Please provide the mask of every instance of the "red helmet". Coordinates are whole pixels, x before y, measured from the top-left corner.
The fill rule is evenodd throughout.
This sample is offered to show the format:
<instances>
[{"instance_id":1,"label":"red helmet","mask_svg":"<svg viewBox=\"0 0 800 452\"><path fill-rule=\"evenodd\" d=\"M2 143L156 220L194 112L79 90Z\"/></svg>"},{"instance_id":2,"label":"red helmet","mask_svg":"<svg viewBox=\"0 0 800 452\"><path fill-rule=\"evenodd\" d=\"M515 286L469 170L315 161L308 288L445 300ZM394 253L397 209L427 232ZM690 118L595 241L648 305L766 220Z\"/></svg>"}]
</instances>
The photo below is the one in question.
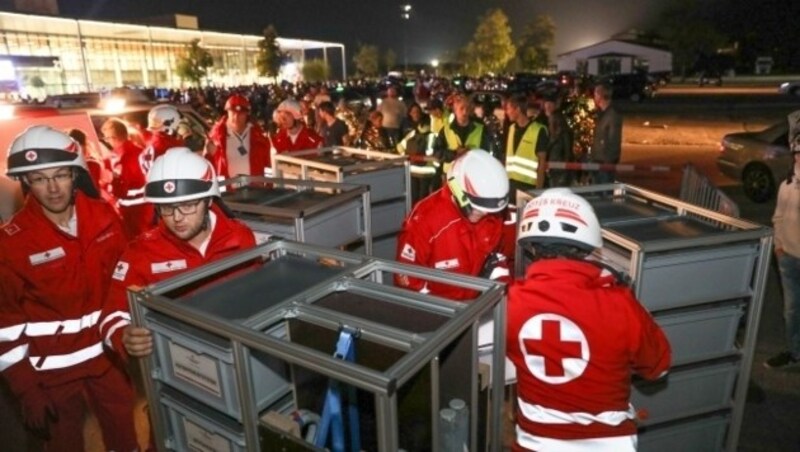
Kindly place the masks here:
<instances>
[{"instance_id":1,"label":"red helmet","mask_svg":"<svg viewBox=\"0 0 800 452\"><path fill-rule=\"evenodd\" d=\"M250 104L248 100L243 96L239 94L232 94L227 100L225 106L225 111L235 111L239 112L244 111L250 111Z\"/></svg>"}]
</instances>

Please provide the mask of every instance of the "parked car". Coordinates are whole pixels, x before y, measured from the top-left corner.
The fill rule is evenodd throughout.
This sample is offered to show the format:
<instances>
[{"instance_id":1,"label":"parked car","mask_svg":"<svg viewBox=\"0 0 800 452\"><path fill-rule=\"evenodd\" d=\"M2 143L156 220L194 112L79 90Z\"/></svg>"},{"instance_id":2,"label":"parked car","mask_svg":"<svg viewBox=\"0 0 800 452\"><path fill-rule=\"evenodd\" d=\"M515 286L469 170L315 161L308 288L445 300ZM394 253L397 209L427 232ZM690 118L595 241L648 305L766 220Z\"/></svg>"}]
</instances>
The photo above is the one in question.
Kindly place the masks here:
<instances>
[{"instance_id":1,"label":"parked car","mask_svg":"<svg viewBox=\"0 0 800 452\"><path fill-rule=\"evenodd\" d=\"M790 81L782 83L779 87L778 91L779 93L793 96L800 97L800 80L796 80L794 81Z\"/></svg>"},{"instance_id":2,"label":"parked car","mask_svg":"<svg viewBox=\"0 0 800 452\"><path fill-rule=\"evenodd\" d=\"M717 159L717 165L722 173L741 182L745 195L751 200L758 203L766 202L775 196L777 184L786 177L792 165L792 158L788 144L788 121L782 121L763 130L755 132L743 132L727 134L722 139L720 146L721 152Z\"/></svg>"},{"instance_id":3,"label":"parked car","mask_svg":"<svg viewBox=\"0 0 800 452\"><path fill-rule=\"evenodd\" d=\"M698 85L702 87L708 85L718 86L722 86L722 73L717 70L707 70L701 71L698 75Z\"/></svg>"},{"instance_id":4,"label":"parked car","mask_svg":"<svg viewBox=\"0 0 800 452\"><path fill-rule=\"evenodd\" d=\"M610 85L613 89L613 98L626 99L636 102L641 102L642 100L651 98L655 95L656 87L648 78L645 73L629 73L627 74L616 74L603 76L598 79L596 83L605 83Z\"/></svg>"}]
</instances>

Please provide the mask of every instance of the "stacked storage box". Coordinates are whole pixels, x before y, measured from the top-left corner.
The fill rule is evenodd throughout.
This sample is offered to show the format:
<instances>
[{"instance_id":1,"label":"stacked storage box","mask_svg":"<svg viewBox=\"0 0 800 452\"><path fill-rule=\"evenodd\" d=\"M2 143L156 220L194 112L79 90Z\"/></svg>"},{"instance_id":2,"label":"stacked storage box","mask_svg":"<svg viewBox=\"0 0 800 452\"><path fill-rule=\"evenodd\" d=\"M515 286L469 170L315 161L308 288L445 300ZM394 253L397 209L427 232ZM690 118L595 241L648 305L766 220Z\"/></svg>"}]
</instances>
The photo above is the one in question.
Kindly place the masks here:
<instances>
[{"instance_id":1,"label":"stacked storage box","mask_svg":"<svg viewBox=\"0 0 800 452\"><path fill-rule=\"evenodd\" d=\"M372 236L368 223L361 219L370 216L369 192L366 186L313 181L302 181L249 176L240 176L220 182L224 192L222 198L226 205L255 232L259 243L263 243L269 237L281 238L335 248L355 243L365 247L367 254L371 254Z\"/></svg>"},{"instance_id":2,"label":"stacked storage box","mask_svg":"<svg viewBox=\"0 0 800 452\"><path fill-rule=\"evenodd\" d=\"M278 154L273 159L273 175L282 178L294 178L353 184L369 185L371 206L370 226L373 242L373 255L380 258L391 259L395 258L397 236L403 221L411 206L410 175L407 157L399 155L344 147L333 147ZM363 247L356 252L367 252Z\"/></svg>"},{"instance_id":3,"label":"stacked storage box","mask_svg":"<svg viewBox=\"0 0 800 452\"><path fill-rule=\"evenodd\" d=\"M764 292L772 241L771 228L697 207L653 192L622 184L577 187L572 190L585 197L592 205L601 223L605 245L593 257L630 276L636 297L651 313L667 335L673 351L673 367L667 377L655 382L635 381L631 401L641 418L640 451L667 450L696 451L736 450L743 414ZM517 201L523 205L540 192L517 192ZM518 275L530 259L518 247ZM737 342L737 330L744 316L746 320L741 342Z\"/></svg>"},{"instance_id":4,"label":"stacked storage box","mask_svg":"<svg viewBox=\"0 0 800 452\"><path fill-rule=\"evenodd\" d=\"M388 452L403 450L434 450L443 430L438 413L454 399L465 400L469 418L469 450L501 450L500 416L502 397L489 397L481 388L489 384L489 378L480 378L477 350L478 321L487 317L499 325L505 322L504 286L491 281L417 267L295 242L275 241L148 288L129 292L134 323L149 328L154 334L154 353L142 363L155 440L160 450L320 450L286 431L300 427L295 418L314 419L310 413L321 414L329 383L336 382L344 395L352 389L359 416L361 449ZM418 277L476 290L480 295L470 303L458 303L385 285L385 280L403 275ZM500 345L491 369L491 394L502 394L503 350L502 331L497 331L493 340ZM355 333L355 363L333 356L341 330ZM197 291L184 291L222 273L226 277ZM228 271L248 263L255 263L249 269L228 276ZM343 409L346 426L350 410Z\"/></svg>"}]
</instances>

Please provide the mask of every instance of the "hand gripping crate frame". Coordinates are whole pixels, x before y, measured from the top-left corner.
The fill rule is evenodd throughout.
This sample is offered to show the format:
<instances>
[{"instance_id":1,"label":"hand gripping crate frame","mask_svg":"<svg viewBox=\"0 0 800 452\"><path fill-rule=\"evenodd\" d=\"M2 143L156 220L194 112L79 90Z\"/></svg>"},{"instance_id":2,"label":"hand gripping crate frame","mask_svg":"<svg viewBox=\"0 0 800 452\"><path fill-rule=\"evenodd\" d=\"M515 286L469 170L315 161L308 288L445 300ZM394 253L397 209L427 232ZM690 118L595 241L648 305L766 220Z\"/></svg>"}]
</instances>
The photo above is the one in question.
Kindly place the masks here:
<instances>
[{"instance_id":1,"label":"hand gripping crate frame","mask_svg":"<svg viewBox=\"0 0 800 452\"><path fill-rule=\"evenodd\" d=\"M630 185L616 183L572 188L573 192L583 196L593 205L601 224L604 246L592 257L628 275L632 281L634 293L662 327L672 345L674 364L671 374L673 389L662 382L637 384L632 394L633 405L651 403L663 413L644 423L644 435L653 432L663 438L673 437L702 423L714 426L719 434L698 436L707 442L719 438L720 444L703 450L721 449L735 451L738 443L766 285L772 244L772 231L768 227L706 209L654 192ZM517 204L522 207L542 191L517 191ZM516 252L516 274L521 275L528 259L518 245ZM744 336L736 343L736 332L741 316L746 316ZM680 391L693 386L695 391ZM657 442L643 440L643 445Z\"/></svg>"},{"instance_id":2,"label":"hand gripping crate frame","mask_svg":"<svg viewBox=\"0 0 800 452\"><path fill-rule=\"evenodd\" d=\"M309 180L283 179L254 176L237 176L219 182L224 193L222 197L227 207L238 215L256 234L258 243L262 243L271 236L329 247L338 247L362 241L368 255L372 255L371 211L370 194L365 185L344 184Z\"/></svg>"},{"instance_id":3,"label":"hand gripping crate frame","mask_svg":"<svg viewBox=\"0 0 800 452\"><path fill-rule=\"evenodd\" d=\"M208 420L221 418L234 427L214 425L204 434L213 439L228 438L233 450L264 450L262 442L265 426L258 418L263 411L289 412L309 397L307 377L331 379L358 389L360 399L365 396L375 419L369 450L394 451L404 448L410 432L423 430L423 441L430 440L430 450L440 451L437 439L441 429L438 412L453 397L464 399L471 413L482 413L470 417L470 450L477 450L482 431L490 450L501 450L500 412L502 404L504 343L502 330L495 331L496 355L491 370L490 395L487 412L478 407L481 403L477 346L479 320L489 317L497 324L505 324L504 286L491 281L387 261L295 242L275 241L143 289L130 288L129 297L133 323L154 330L155 351L141 363L156 445L168 450L187 444L176 439L175 419L182 419L195 430L214 424ZM170 379L164 364L173 340L196 340L196 360L208 360L219 356L218 349L201 349L213 338L226 349L228 362L218 359L213 388L230 402L212 406L197 392L185 391L179 379ZM285 280L285 274L269 275L270 271L287 263L324 269L318 282L299 281L295 291L287 281L280 294L260 304L256 301L230 315L224 311L226 293L242 303L248 290L242 282L266 285ZM476 290L480 295L470 303L459 303L391 286L395 275L409 275ZM348 362L331 357L334 341L318 348L309 338L334 335L342 326L359 332L364 361ZM264 262L258 270L229 278L206 290L180 298L181 303L165 296L251 261ZM290 371L276 374L260 372L254 362L259 356L284 365ZM266 410L262 405L264 390L260 387L266 380L270 389L287 386L289 397L273 398ZM422 405L424 423L409 426L408 408ZM175 337L160 333L166 323L181 325ZM379 364L369 362L371 349L390 361ZM412 395L421 395L424 403L407 403ZM193 412L200 417L187 423L184 414ZM172 409L180 398L190 399L177 410ZM254 293L264 293L264 287L251 287ZM299 272L307 277L319 269Z\"/></svg>"}]
</instances>

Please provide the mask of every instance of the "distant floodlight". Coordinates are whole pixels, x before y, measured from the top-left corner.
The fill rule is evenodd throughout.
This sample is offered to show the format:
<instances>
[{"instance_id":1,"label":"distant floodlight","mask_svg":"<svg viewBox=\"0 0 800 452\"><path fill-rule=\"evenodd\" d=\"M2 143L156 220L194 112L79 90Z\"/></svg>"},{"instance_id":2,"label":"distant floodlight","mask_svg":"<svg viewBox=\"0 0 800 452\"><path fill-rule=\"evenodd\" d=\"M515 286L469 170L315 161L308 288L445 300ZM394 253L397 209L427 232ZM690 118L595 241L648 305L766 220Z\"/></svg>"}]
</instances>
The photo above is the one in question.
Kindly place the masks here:
<instances>
[{"instance_id":1,"label":"distant floodlight","mask_svg":"<svg viewBox=\"0 0 800 452\"><path fill-rule=\"evenodd\" d=\"M412 9L412 5L408 4L404 4L402 7L403 11L407 12L408 14Z\"/></svg>"},{"instance_id":2,"label":"distant floodlight","mask_svg":"<svg viewBox=\"0 0 800 452\"><path fill-rule=\"evenodd\" d=\"M431 65L433 68L437 68L439 65L439 61L438 59L435 59L431 60Z\"/></svg>"}]
</instances>

